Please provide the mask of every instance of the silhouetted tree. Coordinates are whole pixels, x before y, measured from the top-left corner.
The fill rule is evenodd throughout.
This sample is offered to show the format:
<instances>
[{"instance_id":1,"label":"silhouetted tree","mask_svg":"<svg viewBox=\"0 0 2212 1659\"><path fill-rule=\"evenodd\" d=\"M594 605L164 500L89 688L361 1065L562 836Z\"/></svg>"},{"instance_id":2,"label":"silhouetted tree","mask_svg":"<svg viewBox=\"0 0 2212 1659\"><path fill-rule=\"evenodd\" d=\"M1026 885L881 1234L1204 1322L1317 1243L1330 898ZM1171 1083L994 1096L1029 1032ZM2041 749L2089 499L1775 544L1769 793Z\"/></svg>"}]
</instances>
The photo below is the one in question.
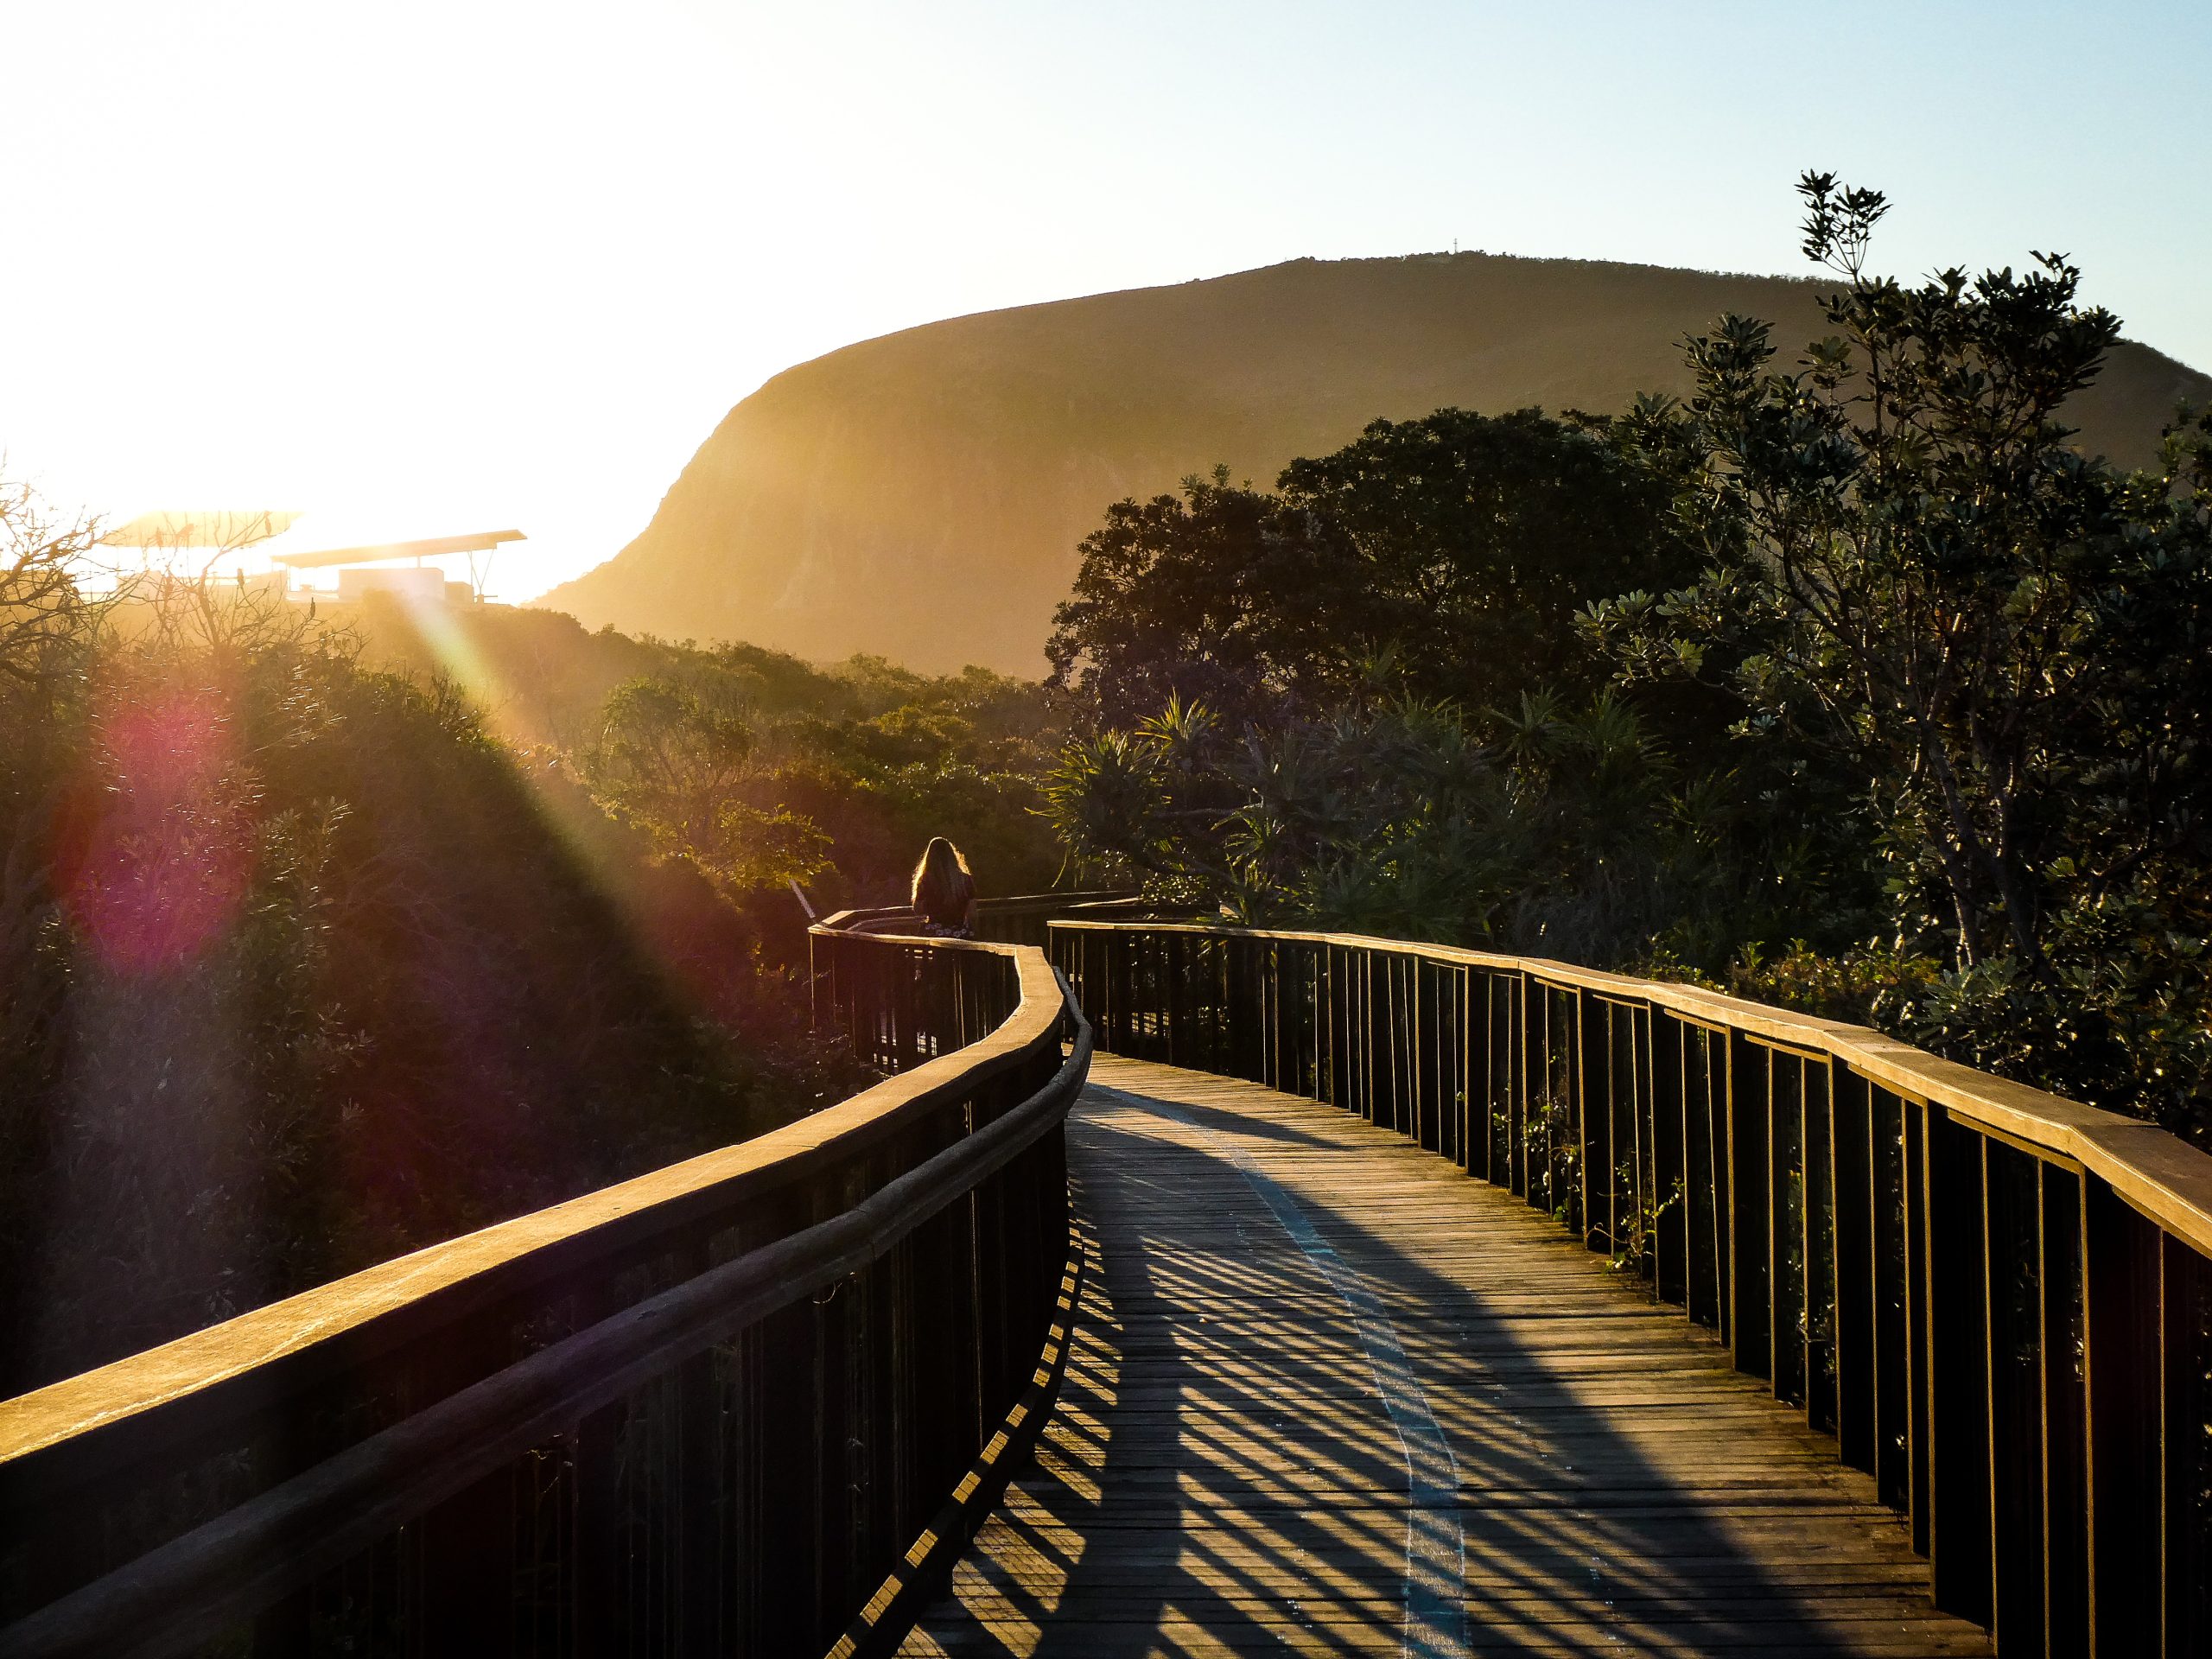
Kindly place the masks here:
<instances>
[{"instance_id":1,"label":"silhouetted tree","mask_svg":"<svg viewBox=\"0 0 2212 1659\"><path fill-rule=\"evenodd\" d=\"M1688 346L1697 388L1688 404L1644 403L1611 435L1681 484L1681 511L1712 562L1700 581L1656 597L1639 593L1595 607L1588 621L1635 682L1689 676L1726 690L1755 743L1817 748L1853 778L1859 815L1894 894L1898 945L1945 957L1955 969L1891 1015L1970 1058L2182 1120L2202 1110L2205 1076L2203 938L2212 931L2212 423L2184 419L2171 430L2162 471L2133 478L2069 448L2062 406L2095 378L2120 329L2111 313L2079 303L2079 270L2051 253L2026 273L1948 271L1915 288L1867 272L1865 251L1885 199L1808 174L1805 250L1845 279L1823 308L1836 332L1781 368L1765 323L1732 315Z\"/></svg>"},{"instance_id":2,"label":"silhouetted tree","mask_svg":"<svg viewBox=\"0 0 2212 1659\"><path fill-rule=\"evenodd\" d=\"M1204 702L1233 724L1319 707L1358 690L1486 706L1542 685L1594 690L1601 679L1573 630L1579 607L1635 586L1686 579L1696 568L1671 515L1667 482L1628 462L1605 441L1529 409L1495 417L1447 409L1415 422L1374 422L1355 442L1325 458L1292 461L1274 495L1230 486L1226 472L1185 481L1182 495L1116 504L1087 541L1072 599L1060 609L1048 648L1055 683L1110 725L1156 712L1170 696Z\"/></svg>"}]
</instances>

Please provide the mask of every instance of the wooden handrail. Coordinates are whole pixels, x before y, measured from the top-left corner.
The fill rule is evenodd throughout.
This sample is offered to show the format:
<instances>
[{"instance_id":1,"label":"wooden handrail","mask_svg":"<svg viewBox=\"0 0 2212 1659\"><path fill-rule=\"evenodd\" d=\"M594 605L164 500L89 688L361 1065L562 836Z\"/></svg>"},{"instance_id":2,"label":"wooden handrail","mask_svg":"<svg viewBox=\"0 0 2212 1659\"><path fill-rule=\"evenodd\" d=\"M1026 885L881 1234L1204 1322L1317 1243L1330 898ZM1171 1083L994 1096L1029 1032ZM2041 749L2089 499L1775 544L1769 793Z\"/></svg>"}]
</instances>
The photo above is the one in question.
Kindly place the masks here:
<instances>
[{"instance_id":1,"label":"wooden handrail","mask_svg":"<svg viewBox=\"0 0 2212 1659\"><path fill-rule=\"evenodd\" d=\"M129 1655L187 1650L331 1568L582 1418L646 1384L683 1360L785 1306L849 1279L1058 1128L1072 1102L1090 1046L1084 1032L1072 1065L1014 1109L834 1218L706 1272L464 1389L133 1563L117 1584L96 1583L0 1634L4 1659L62 1659L69 1654Z\"/></svg>"},{"instance_id":2,"label":"wooden handrail","mask_svg":"<svg viewBox=\"0 0 2212 1659\"><path fill-rule=\"evenodd\" d=\"M1147 932L1275 940L1340 947L1534 976L1558 985L1643 1001L1699 1020L1814 1051L1839 1060L1902 1094L1938 1105L1982 1128L2088 1167L2161 1228L2212 1255L2212 1157L2152 1124L1946 1060L1867 1027L1779 1008L1680 982L1645 980L1544 958L1332 932L1226 928L1200 924L1096 922L1069 918L1051 923L1053 931L1139 927Z\"/></svg>"},{"instance_id":3,"label":"wooden handrail","mask_svg":"<svg viewBox=\"0 0 2212 1659\"><path fill-rule=\"evenodd\" d=\"M282 1389L473 1316L485 1306L576 1270L580 1259L632 1252L658 1236L804 1178L828 1161L861 1152L952 1094L1011 1064L1027 1048L1053 1036L1064 1015L1062 988L1040 952L1015 955L1020 1002L1004 1024L979 1040L783 1128L392 1260L0 1403L0 1493L36 1476L41 1455L67 1442L77 1456L94 1455L93 1441L129 1422L156 1434L171 1432L170 1415L267 1411L280 1402ZM916 940L945 950L1005 954L985 944Z\"/></svg>"},{"instance_id":4,"label":"wooden handrail","mask_svg":"<svg viewBox=\"0 0 2212 1659\"><path fill-rule=\"evenodd\" d=\"M1135 900L1135 895L1125 889L1064 890L1039 894L1002 896L978 899L975 907L974 931L976 939L1044 946L1046 925L1052 918L1110 912ZM816 927L826 933L856 931L898 932L898 923L912 921L918 931L923 918L908 906L846 909L823 918Z\"/></svg>"},{"instance_id":5,"label":"wooden handrail","mask_svg":"<svg viewBox=\"0 0 2212 1659\"><path fill-rule=\"evenodd\" d=\"M802 1371L817 1384L779 1435L876 1466L855 1491L814 1487L785 1531L819 1507L824 1568L810 1597L760 1596L734 1611L712 1576L721 1550L685 1535L685 1641L728 1651L819 1650L843 1628L1027 1382L1067 1254L1059 1126L1088 1065L1089 1032L1042 953L1031 946L844 937L847 1006L862 1014L871 996L896 1001L917 1039L887 1082L784 1128L402 1258L0 1405L0 1654L177 1652L251 1615L257 1654L303 1648L332 1574L358 1576L398 1529L423 1525L481 1554L487 1524L441 1519L481 1505L487 1483L528 1485L557 1465L578 1512L625 1503L620 1483L646 1478L647 1450L621 1461L614 1440L675 1408L695 1435L715 1420L656 1399L737 1388L733 1406L784 1399ZM406 1616L452 1633L518 1616L499 1573L459 1559L421 1563ZM613 1516L554 1549L569 1618L605 1624L619 1589L594 1566L626 1522ZM825 1319L845 1343L912 1373L895 1395L860 1395L813 1358ZM755 1450L752 1487L688 1499L686 1528L728 1529L784 1448ZM787 1330L801 1348L749 1383L728 1374L721 1347L775 1347ZM764 1536L747 1570L772 1585L785 1538ZM656 1477L693 1487L705 1478L695 1455ZM913 1322L946 1319L969 1332L912 1337ZM923 1306L890 1284L912 1284L942 1306ZM808 1299L839 1287L826 1313Z\"/></svg>"}]
</instances>

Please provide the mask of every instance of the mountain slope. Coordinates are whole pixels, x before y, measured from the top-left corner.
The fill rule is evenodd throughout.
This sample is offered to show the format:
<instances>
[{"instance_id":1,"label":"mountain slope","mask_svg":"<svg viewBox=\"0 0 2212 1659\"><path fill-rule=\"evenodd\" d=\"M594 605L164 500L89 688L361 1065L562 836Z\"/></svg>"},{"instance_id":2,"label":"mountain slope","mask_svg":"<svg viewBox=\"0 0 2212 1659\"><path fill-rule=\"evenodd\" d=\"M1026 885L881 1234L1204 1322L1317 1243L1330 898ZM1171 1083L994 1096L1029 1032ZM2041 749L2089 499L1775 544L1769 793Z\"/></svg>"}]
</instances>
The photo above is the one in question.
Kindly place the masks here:
<instances>
[{"instance_id":1,"label":"mountain slope","mask_svg":"<svg viewBox=\"0 0 2212 1659\"><path fill-rule=\"evenodd\" d=\"M1730 309L1770 318L1785 353L1824 330L1813 303L1823 283L1608 264L1466 254L1286 264L1166 288L1127 291L953 319L849 346L779 374L731 410L667 493L649 526L613 560L537 601L598 625L679 639L741 639L821 659L875 652L929 672L973 664L1036 673L1052 613L1073 579L1077 543L1116 499L1158 493L1217 463L1264 486L1291 457L1338 448L1375 417L1411 418L1449 404L1493 413L1527 404L1612 411L1638 390L1684 391L1679 340ZM2212 378L2131 342L2074 413L2085 447L2133 463L2150 457L2158 424L2179 397L2212 398Z\"/></svg>"}]
</instances>

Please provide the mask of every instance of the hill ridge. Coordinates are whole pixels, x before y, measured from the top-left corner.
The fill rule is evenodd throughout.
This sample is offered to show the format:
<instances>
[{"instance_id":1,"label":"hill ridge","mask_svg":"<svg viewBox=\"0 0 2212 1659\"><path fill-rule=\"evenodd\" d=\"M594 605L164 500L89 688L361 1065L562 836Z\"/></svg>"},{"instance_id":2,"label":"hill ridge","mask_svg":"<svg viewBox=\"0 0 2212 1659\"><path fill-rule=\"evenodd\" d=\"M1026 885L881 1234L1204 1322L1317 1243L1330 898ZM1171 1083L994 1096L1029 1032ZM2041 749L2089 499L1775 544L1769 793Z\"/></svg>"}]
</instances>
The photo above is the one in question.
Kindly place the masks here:
<instances>
[{"instance_id":1,"label":"hill ridge","mask_svg":"<svg viewBox=\"0 0 2212 1659\"><path fill-rule=\"evenodd\" d=\"M1327 453L1376 417L1414 418L1440 407L1615 410L1637 391L1685 390L1679 341L1731 309L1767 317L1785 354L1826 330L1813 302L1833 281L1473 251L1329 260L1306 257L1224 275L969 313L856 341L775 374L728 411L664 493L648 526L612 560L537 601L586 622L675 639L742 639L822 660L868 651L933 672L975 662L1009 671L1038 672L1051 615L1076 571L1076 544L1117 498L1156 493L1217 464L1265 486L1294 455ZM2159 422L2180 397L2212 399L2212 378L2132 340L2073 410L2085 447L2132 464L2150 458Z\"/></svg>"}]
</instances>

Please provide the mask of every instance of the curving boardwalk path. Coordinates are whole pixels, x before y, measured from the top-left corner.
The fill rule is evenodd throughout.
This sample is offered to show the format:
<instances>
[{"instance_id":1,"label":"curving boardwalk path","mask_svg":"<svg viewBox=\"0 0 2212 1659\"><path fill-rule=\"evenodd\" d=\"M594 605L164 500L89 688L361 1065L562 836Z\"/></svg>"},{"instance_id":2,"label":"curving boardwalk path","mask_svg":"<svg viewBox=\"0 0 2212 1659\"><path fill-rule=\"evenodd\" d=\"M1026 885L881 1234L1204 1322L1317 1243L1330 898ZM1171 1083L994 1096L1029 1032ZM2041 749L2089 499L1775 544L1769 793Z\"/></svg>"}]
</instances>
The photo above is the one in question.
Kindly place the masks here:
<instances>
[{"instance_id":1,"label":"curving boardwalk path","mask_svg":"<svg viewBox=\"0 0 2212 1659\"><path fill-rule=\"evenodd\" d=\"M1925 1568L1866 1480L1675 1311L1658 1309L1522 1202L1332 1108L1220 1077L1101 1056L1070 1132L1071 1163L1092 1233L1084 1312L1057 1413L1037 1455L957 1571L951 1592L904 1646L906 1655L1196 1656L1249 1653L1948 1655L1989 1653L1983 1633L1929 1609Z\"/></svg>"}]
</instances>

